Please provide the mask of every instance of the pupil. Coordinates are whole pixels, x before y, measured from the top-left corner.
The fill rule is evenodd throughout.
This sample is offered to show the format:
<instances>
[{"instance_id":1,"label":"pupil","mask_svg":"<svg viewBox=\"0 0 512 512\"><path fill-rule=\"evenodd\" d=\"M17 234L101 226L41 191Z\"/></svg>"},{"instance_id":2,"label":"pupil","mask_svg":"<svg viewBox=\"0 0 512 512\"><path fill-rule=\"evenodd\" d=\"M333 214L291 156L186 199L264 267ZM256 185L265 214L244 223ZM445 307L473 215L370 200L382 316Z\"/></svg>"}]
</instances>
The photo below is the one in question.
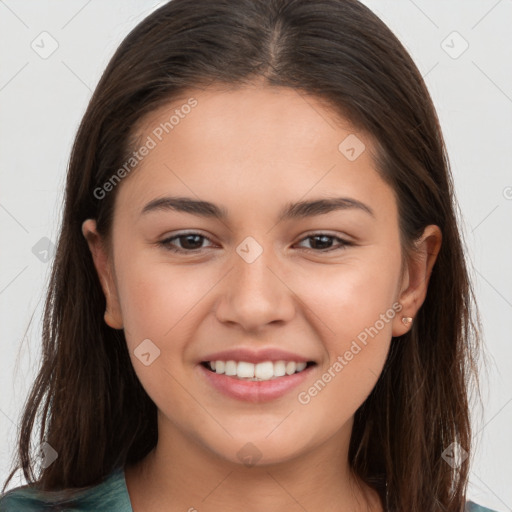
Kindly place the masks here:
<instances>
[{"instance_id":1,"label":"pupil","mask_svg":"<svg viewBox=\"0 0 512 512\"><path fill-rule=\"evenodd\" d=\"M180 238L185 239L185 242L184 247L185 248L193 249L198 248L193 246L194 244L193 240L192 243L192 247L191 248L189 242L194 239L199 239L203 238L199 235L189 234L191 235L185 235ZM201 246L200 240L198 242L200 247L200 244Z\"/></svg>"},{"instance_id":2,"label":"pupil","mask_svg":"<svg viewBox=\"0 0 512 512\"><path fill-rule=\"evenodd\" d=\"M312 245L316 248L321 248L319 249L325 248L330 245L330 237L325 235L315 235L314 237L313 235L313 240L323 239L323 247L318 247L318 245L316 242ZM322 242L320 242L320 246L322 246Z\"/></svg>"}]
</instances>

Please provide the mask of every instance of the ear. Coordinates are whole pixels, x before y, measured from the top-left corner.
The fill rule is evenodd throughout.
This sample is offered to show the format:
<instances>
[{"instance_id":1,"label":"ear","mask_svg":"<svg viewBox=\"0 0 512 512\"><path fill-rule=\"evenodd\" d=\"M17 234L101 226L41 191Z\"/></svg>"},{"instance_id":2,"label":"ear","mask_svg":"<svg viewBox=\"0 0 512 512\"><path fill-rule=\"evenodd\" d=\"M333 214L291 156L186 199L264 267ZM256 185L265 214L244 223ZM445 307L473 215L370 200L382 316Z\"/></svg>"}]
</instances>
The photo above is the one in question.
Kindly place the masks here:
<instances>
[{"instance_id":1,"label":"ear","mask_svg":"<svg viewBox=\"0 0 512 512\"><path fill-rule=\"evenodd\" d=\"M96 221L93 219L88 219L82 223L82 232L87 241L93 260L106 300L107 307L104 316L105 323L115 329L122 329L123 325L116 283L113 277L112 265L104 241L98 233L96 227Z\"/></svg>"},{"instance_id":2,"label":"ear","mask_svg":"<svg viewBox=\"0 0 512 512\"><path fill-rule=\"evenodd\" d=\"M442 239L442 234L440 228L435 225L428 225L424 230L423 234L415 243L416 249L407 262L406 267L402 281L400 294L398 300L402 306L401 313L394 318L393 323L392 336L396 337L402 335L407 332L412 324L406 325L402 322L402 318L407 317L411 317L413 321L418 311L426 298L429 280L435 262L441 247Z\"/></svg>"}]
</instances>

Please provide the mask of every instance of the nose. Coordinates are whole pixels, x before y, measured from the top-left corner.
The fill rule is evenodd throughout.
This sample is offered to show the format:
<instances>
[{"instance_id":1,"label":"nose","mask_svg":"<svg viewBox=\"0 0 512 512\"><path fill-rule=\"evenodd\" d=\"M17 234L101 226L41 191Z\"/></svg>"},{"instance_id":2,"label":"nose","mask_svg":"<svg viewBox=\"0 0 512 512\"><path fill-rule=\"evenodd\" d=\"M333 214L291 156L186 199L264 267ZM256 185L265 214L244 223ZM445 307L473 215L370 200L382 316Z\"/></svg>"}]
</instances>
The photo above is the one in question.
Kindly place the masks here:
<instances>
[{"instance_id":1,"label":"nose","mask_svg":"<svg viewBox=\"0 0 512 512\"><path fill-rule=\"evenodd\" d=\"M239 244L232 260L233 266L223 281L220 290L220 295L216 309L216 316L219 322L237 324L246 331L259 331L269 324L275 324L289 322L296 313L295 297L292 284L284 271L283 264L273 253L272 249L269 245L264 248L249 236L247 242Z\"/></svg>"}]
</instances>

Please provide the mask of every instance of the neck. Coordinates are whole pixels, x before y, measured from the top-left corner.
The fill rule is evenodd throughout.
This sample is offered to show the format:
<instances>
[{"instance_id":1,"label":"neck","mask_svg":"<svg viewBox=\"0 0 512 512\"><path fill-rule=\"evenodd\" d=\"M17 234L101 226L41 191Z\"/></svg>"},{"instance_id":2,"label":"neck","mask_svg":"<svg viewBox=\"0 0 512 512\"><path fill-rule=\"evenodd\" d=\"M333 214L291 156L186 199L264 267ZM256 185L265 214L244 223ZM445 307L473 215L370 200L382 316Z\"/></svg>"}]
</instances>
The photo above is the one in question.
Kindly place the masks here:
<instances>
[{"instance_id":1,"label":"neck","mask_svg":"<svg viewBox=\"0 0 512 512\"><path fill-rule=\"evenodd\" d=\"M351 427L343 429L314 449L279 463L249 466L227 460L189 438L182 435L179 430L159 418L159 440L157 446L139 463L125 468L126 482L134 512L141 512L145 510L205 512L222 510L228 512L243 510L250 512L275 512L284 510L336 512L381 512L382 508L377 493L357 478L350 469L348 462L348 449Z\"/></svg>"}]
</instances>

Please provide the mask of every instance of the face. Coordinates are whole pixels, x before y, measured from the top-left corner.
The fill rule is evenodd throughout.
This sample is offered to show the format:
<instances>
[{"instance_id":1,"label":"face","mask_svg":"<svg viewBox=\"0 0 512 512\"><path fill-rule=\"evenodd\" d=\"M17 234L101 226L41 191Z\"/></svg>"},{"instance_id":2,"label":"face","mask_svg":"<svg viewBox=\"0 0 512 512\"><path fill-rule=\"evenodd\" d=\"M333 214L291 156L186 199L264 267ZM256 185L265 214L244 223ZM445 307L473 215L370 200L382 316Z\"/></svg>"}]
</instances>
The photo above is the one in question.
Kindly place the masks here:
<instances>
[{"instance_id":1,"label":"face","mask_svg":"<svg viewBox=\"0 0 512 512\"><path fill-rule=\"evenodd\" d=\"M383 367L392 338L407 331L401 317L413 316L424 296L425 279L420 270L402 274L397 205L393 191L379 176L371 156L372 141L313 97L307 97L289 88L252 87L231 90L210 89L194 92L150 114L140 126L141 141L149 147L136 169L117 186L110 255L90 240L94 260L108 301L107 323L124 330L133 366L145 390L159 409L159 432L171 432L226 460L241 463L246 455L262 463L289 460L350 432L353 415L372 390ZM258 377L274 371L272 380L253 381L222 373L222 367L229 373L255 369ZM276 376L294 370L293 361L308 363L305 369L292 375ZM94 233L94 220L84 222L84 235ZM210 359L235 363L216 363L215 373L205 367ZM172 128L161 128L178 109ZM427 274L433 262L425 259L422 272ZM188 200L212 203L192 205Z\"/></svg>"}]
</instances>

